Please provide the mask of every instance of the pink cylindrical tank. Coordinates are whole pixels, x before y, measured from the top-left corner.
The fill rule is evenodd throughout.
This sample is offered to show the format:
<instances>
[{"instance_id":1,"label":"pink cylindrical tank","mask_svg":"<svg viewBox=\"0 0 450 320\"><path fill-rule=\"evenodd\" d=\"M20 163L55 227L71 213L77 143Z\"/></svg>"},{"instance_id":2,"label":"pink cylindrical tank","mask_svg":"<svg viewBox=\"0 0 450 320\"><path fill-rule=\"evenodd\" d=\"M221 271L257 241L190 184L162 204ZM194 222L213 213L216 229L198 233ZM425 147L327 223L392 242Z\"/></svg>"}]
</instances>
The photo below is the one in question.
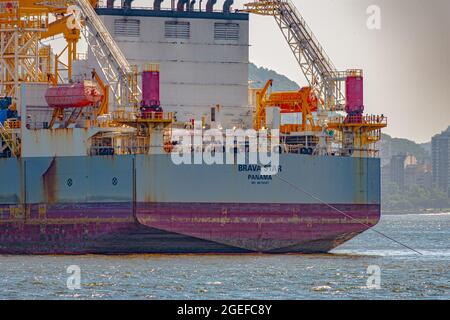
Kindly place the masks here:
<instances>
[{"instance_id":1,"label":"pink cylindrical tank","mask_svg":"<svg viewBox=\"0 0 450 320\"><path fill-rule=\"evenodd\" d=\"M361 71L349 71L346 80L346 113L353 115L357 115L362 114L364 110L363 91L363 77Z\"/></svg>"},{"instance_id":2,"label":"pink cylindrical tank","mask_svg":"<svg viewBox=\"0 0 450 320\"><path fill-rule=\"evenodd\" d=\"M145 69L142 73L142 96L141 107L160 107L160 80L159 65L151 65Z\"/></svg>"},{"instance_id":3,"label":"pink cylindrical tank","mask_svg":"<svg viewBox=\"0 0 450 320\"><path fill-rule=\"evenodd\" d=\"M45 97L47 103L49 107L56 108L72 108L74 107L79 108L84 107L95 104L101 100L102 96L95 83L87 80L80 83L74 84L62 84L57 86L51 87L46 90Z\"/></svg>"}]
</instances>

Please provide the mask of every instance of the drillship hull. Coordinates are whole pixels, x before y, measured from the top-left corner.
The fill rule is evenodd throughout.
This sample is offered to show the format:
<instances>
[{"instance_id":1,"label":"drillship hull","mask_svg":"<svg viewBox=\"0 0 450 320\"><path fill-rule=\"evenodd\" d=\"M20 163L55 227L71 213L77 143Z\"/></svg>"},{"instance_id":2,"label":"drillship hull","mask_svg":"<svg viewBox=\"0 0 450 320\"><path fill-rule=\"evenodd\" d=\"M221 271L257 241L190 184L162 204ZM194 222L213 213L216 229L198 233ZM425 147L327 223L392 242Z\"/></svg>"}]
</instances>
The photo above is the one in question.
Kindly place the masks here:
<instances>
[{"instance_id":1,"label":"drillship hull","mask_svg":"<svg viewBox=\"0 0 450 320\"><path fill-rule=\"evenodd\" d=\"M377 223L380 216L379 160L370 158L322 157L283 154L280 158L280 172L269 179L260 175L256 167L232 165L174 165L168 155L139 155L121 156L0 159L0 170L3 176L0 187L0 253L53 254L105 253L114 254L137 253L231 253L262 252L275 253L298 252L308 253L327 252ZM291 184L284 183L287 178Z\"/></svg>"}]
</instances>

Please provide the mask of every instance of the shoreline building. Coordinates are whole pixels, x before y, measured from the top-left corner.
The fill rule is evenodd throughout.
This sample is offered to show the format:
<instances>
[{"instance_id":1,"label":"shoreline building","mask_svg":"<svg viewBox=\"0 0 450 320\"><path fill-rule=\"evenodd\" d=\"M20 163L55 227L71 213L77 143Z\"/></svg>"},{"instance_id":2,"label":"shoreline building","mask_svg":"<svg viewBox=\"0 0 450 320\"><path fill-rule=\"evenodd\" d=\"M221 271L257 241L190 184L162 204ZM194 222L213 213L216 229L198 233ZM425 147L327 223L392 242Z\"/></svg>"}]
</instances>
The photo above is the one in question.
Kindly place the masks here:
<instances>
[{"instance_id":1,"label":"shoreline building","mask_svg":"<svg viewBox=\"0 0 450 320\"><path fill-rule=\"evenodd\" d=\"M390 160L389 164L385 165L381 168L381 176L382 184L388 185L390 183L394 183L403 191L416 187L420 187L429 190L432 188L432 169L430 164L423 163L419 163L413 155L400 154L398 155L393 155Z\"/></svg>"},{"instance_id":2,"label":"shoreline building","mask_svg":"<svg viewBox=\"0 0 450 320\"><path fill-rule=\"evenodd\" d=\"M390 166L390 178L391 182L397 184L400 189L403 190L405 189L405 161L407 157L406 155L395 155L391 157Z\"/></svg>"},{"instance_id":3,"label":"shoreline building","mask_svg":"<svg viewBox=\"0 0 450 320\"><path fill-rule=\"evenodd\" d=\"M435 135L432 139L432 163L433 181L433 185L438 188L444 192L450 197L450 127L444 131L440 134Z\"/></svg>"}]
</instances>

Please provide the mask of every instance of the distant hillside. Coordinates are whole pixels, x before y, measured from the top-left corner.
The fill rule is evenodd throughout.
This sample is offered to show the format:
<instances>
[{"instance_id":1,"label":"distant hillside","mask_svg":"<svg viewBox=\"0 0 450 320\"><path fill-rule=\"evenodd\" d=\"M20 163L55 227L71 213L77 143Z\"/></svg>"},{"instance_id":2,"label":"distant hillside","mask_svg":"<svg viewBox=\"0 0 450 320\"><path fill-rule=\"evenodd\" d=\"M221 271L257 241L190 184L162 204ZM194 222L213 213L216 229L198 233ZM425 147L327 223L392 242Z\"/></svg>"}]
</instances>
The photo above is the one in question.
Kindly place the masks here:
<instances>
[{"instance_id":1,"label":"distant hillside","mask_svg":"<svg viewBox=\"0 0 450 320\"><path fill-rule=\"evenodd\" d=\"M426 143L421 143L420 145L427 153L431 155L431 141Z\"/></svg>"},{"instance_id":2,"label":"distant hillside","mask_svg":"<svg viewBox=\"0 0 450 320\"><path fill-rule=\"evenodd\" d=\"M413 141L407 139L399 138L393 138L386 134L382 134L382 142L381 147L390 150L381 150L381 153L387 157L394 155L405 154L410 154L415 156L420 162L424 161L429 162L431 157L429 149L427 144L418 144Z\"/></svg>"},{"instance_id":3,"label":"distant hillside","mask_svg":"<svg viewBox=\"0 0 450 320\"><path fill-rule=\"evenodd\" d=\"M291 80L285 76L278 73L272 70L262 67L257 67L255 64L251 63L249 65L249 79L251 87L258 88L262 88L266 83L270 79L274 79L273 83L272 90L277 91L284 91L299 90L299 87L297 83Z\"/></svg>"}]
</instances>

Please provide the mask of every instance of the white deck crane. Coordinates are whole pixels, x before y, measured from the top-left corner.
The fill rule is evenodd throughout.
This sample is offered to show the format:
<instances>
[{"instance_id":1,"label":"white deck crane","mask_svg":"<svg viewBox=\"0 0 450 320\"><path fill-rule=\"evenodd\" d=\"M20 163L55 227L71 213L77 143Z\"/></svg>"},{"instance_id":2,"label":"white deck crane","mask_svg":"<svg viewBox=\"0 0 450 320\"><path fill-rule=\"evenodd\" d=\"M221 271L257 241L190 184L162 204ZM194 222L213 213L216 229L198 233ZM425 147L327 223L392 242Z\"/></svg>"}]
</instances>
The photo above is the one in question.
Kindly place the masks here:
<instances>
[{"instance_id":1,"label":"white deck crane","mask_svg":"<svg viewBox=\"0 0 450 320\"><path fill-rule=\"evenodd\" d=\"M245 4L246 9L244 11L261 15L273 16L283 34L312 90L318 98L319 106L324 110L342 111L345 107L345 83L347 72L338 72L335 67L295 6L290 0L259 0L251 3Z\"/></svg>"}]
</instances>

